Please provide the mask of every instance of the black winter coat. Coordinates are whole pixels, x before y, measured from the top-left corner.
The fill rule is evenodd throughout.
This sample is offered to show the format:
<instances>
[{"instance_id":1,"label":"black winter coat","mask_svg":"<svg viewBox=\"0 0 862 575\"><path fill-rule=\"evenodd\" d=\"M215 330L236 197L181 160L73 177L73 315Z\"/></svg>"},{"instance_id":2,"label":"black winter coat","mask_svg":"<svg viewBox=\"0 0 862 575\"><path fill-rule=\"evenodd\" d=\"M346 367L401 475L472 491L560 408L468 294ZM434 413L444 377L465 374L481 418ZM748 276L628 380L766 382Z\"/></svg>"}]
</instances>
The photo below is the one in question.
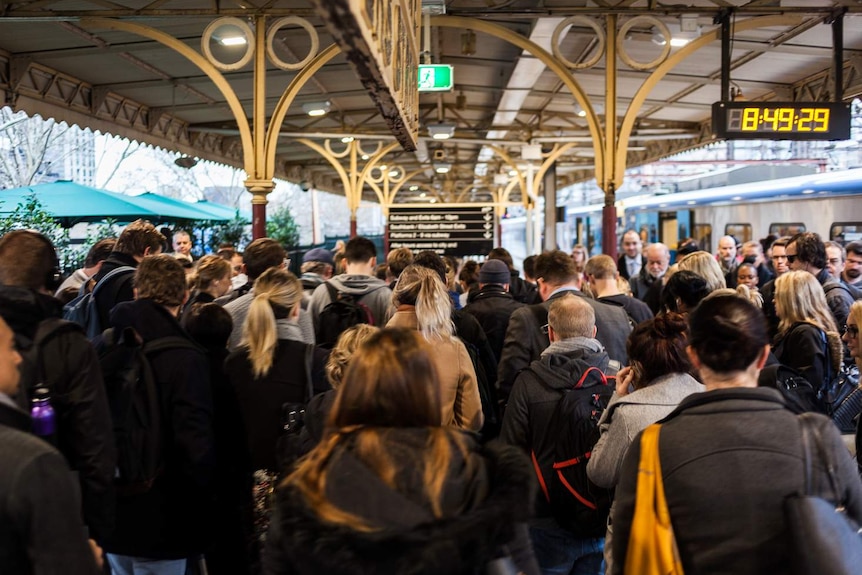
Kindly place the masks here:
<instances>
[{"instance_id":1,"label":"black winter coat","mask_svg":"<svg viewBox=\"0 0 862 575\"><path fill-rule=\"evenodd\" d=\"M516 525L527 520L535 486L528 460L518 450L493 442L482 447L469 434L462 432L468 446L467 460L461 459L456 448L442 497L442 518L435 518L422 488L422 479L411 463L426 447L427 429L390 429L383 441L396 468L398 491L390 488L354 454L354 438L347 438L335 451L328 465L327 496L333 504L360 517L375 528L367 532L323 522L299 492L292 488L280 489L263 559L265 575L363 575L367 574L432 575L476 574L507 545L521 570L530 575L539 571L525 537L518 539Z\"/></svg>"},{"instance_id":2,"label":"black winter coat","mask_svg":"<svg viewBox=\"0 0 862 575\"><path fill-rule=\"evenodd\" d=\"M826 377L830 370L831 353L825 339L824 332L812 324L801 322L793 325L785 332L779 335L773 350L774 355L780 363L794 368L804 376L818 393L825 392Z\"/></svg>"},{"instance_id":3,"label":"black winter coat","mask_svg":"<svg viewBox=\"0 0 862 575\"><path fill-rule=\"evenodd\" d=\"M499 362L511 313L525 305L515 300L512 295L504 290L502 286L492 284L484 286L479 292L471 293L464 311L475 317L481 326L487 337L496 361Z\"/></svg>"},{"instance_id":4,"label":"black winter coat","mask_svg":"<svg viewBox=\"0 0 862 575\"><path fill-rule=\"evenodd\" d=\"M134 272L110 279L109 283L100 288L98 296L95 300L100 323L103 329L110 327L111 310L119 303L134 300L134 291L133 284ZM133 256L113 251L108 258L104 261L99 271L93 278L97 283L110 272L120 267L127 266L137 268L138 263Z\"/></svg>"},{"instance_id":5,"label":"black winter coat","mask_svg":"<svg viewBox=\"0 0 862 575\"><path fill-rule=\"evenodd\" d=\"M263 377L255 378L248 355L248 348L244 347L230 354L225 362L225 370L228 380L235 392L245 429L252 471L263 469L278 472L277 457L277 442L282 430L282 405L286 403L301 403L309 401L307 394L308 374L306 368L306 350L309 345L295 340L279 339L274 354L274 362L269 372ZM319 348L313 348L311 380L313 384L313 395L329 388L323 372L328 352Z\"/></svg>"},{"instance_id":6,"label":"black winter coat","mask_svg":"<svg viewBox=\"0 0 862 575\"><path fill-rule=\"evenodd\" d=\"M212 486L215 469L215 446L213 424L213 404L208 362L203 350L178 348L160 351L150 361L160 395L164 445L164 471L147 493L117 497L117 525L114 536L103 546L110 553L156 559L180 559L204 551L210 538L210 515L213 499ZM112 310L111 323L118 329L133 327L145 342L167 336L189 337L176 320L164 307L147 298L119 304Z\"/></svg>"},{"instance_id":7,"label":"black winter coat","mask_svg":"<svg viewBox=\"0 0 862 575\"><path fill-rule=\"evenodd\" d=\"M81 329L62 330L44 342L41 354L42 369L48 387L51 391L51 403L56 413L58 448L72 469L78 472L80 480L84 517L93 537L100 540L109 534L113 527L114 505L113 481L116 463L112 424L97 354ZM26 340L28 348L40 322L46 319L62 317L62 304L53 297L24 288L0 286L0 314L14 332L20 346Z\"/></svg>"},{"instance_id":8,"label":"black winter coat","mask_svg":"<svg viewBox=\"0 0 862 575\"><path fill-rule=\"evenodd\" d=\"M502 399L507 399L517 374L540 356L542 351L549 346L548 334L542 334L541 327L546 322L551 301L568 293L584 298L594 309L596 320L597 333L596 337L604 346L611 359L618 361L621 365L625 365L627 360L626 347L627 338L632 329L627 313L619 306L600 302L588 297L576 289L567 289L556 293L543 303L524 307L515 311L510 318L498 371L498 384Z\"/></svg>"},{"instance_id":9,"label":"black winter coat","mask_svg":"<svg viewBox=\"0 0 862 575\"><path fill-rule=\"evenodd\" d=\"M562 398L564 390L572 388L590 367L597 367L604 373L609 373L609 357L596 339L578 338L584 345L578 349L562 353L545 353L517 376L504 416L500 440L517 447L526 453L535 452L545 478L554 475L553 467L555 443L549 436L552 431L549 424L558 403ZM536 517L552 517L552 512L543 495L537 496Z\"/></svg>"},{"instance_id":10,"label":"black winter coat","mask_svg":"<svg viewBox=\"0 0 862 575\"><path fill-rule=\"evenodd\" d=\"M70 470L59 453L37 437L25 432L30 429L30 418L24 413L0 402L0 573L11 575L40 575L44 574L95 575L99 573L88 544L86 530L80 518L80 505Z\"/></svg>"}]
</instances>

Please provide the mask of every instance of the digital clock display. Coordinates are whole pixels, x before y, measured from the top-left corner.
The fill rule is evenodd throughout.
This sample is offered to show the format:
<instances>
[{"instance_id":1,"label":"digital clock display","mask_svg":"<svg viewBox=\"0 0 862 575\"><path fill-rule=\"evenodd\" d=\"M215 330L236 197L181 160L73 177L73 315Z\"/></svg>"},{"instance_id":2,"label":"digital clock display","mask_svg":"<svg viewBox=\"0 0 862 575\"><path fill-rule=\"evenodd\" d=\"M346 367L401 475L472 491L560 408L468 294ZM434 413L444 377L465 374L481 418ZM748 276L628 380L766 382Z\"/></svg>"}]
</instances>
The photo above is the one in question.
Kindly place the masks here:
<instances>
[{"instance_id":1,"label":"digital clock display","mask_svg":"<svg viewBox=\"0 0 862 575\"><path fill-rule=\"evenodd\" d=\"M761 102L718 102L713 105L713 131L717 137L729 139L779 139L802 140L833 140L850 139L850 112L849 105L843 103Z\"/></svg>"}]
</instances>

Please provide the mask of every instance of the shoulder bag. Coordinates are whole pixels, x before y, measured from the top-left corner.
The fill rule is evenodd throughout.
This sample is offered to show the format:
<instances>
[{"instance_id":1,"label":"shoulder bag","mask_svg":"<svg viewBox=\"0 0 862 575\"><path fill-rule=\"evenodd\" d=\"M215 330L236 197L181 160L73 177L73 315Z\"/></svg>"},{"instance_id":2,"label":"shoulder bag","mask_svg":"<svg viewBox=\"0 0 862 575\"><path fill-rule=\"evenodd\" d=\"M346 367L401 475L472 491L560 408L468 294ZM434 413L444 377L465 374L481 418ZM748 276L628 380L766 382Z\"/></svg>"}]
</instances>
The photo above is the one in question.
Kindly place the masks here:
<instances>
[{"instance_id":1,"label":"shoulder bag","mask_svg":"<svg viewBox=\"0 0 862 575\"><path fill-rule=\"evenodd\" d=\"M660 424L654 424L645 429L641 437L641 446L635 505L624 570L624 575L684 575L665 497L659 454L659 440Z\"/></svg>"},{"instance_id":2,"label":"shoulder bag","mask_svg":"<svg viewBox=\"0 0 862 575\"><path fill-rule=\"evenodd\" d=\"M841 499L841 494L835 474L835 466L828 449L824 449L816 418L804 413L799 418L802 434L805 480L803 493L790 496L785 500L784 511L790 538L788 546L793 572L801 575L819 573L834 575L847 575L858 574L862 565L862 535L858 526L847 514L842 502L833 503L813 493L812 484L812 457L819 458L827 472L831 488L836 499Z\"/></svg>"}]
</instances>

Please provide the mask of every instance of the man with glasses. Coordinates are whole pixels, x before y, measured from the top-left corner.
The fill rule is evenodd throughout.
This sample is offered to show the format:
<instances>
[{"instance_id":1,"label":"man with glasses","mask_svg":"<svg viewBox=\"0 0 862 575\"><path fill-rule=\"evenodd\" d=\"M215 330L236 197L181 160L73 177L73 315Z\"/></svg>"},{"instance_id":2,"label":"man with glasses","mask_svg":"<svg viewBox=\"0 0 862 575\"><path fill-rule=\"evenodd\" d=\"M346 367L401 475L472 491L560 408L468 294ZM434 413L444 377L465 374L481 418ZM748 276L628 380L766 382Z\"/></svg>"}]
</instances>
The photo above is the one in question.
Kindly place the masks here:
<instances>
[{"instance_id":1,"label":"man with glasses","mask_svg":"<svg viewBox=\"0 0 862 575\"><path fill-rule=\"evenodd\" d=\"M811 232L803 232L792 237L786 247L786 253L790 269L807 271L816 277L824 290L826 301L836 321L836 325L841 326L845 325L854 298L848 289L838 281L831 277L827 268L827 259L825 245L818 234Z\"/></svg>"}]
</instances>

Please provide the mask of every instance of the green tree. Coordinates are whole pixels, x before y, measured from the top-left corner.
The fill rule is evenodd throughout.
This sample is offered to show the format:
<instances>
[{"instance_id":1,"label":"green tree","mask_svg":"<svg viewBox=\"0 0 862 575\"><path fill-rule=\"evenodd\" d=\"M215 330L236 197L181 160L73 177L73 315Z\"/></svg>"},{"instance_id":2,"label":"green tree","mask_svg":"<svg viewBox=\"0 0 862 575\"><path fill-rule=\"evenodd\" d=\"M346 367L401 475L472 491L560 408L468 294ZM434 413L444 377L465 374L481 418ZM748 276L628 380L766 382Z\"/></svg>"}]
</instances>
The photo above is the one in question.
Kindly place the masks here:
<instances>
[{"instance_id":1,"label":"green tree","mask_svg":"<svg viewBox=\"0 0 862 575\"><path fill-rule=\"evenodd\" d=\"M204 242L211 252L215 254L220 244L229 244L235 246L237 250L242 250L246 244L250 241L249 222L243 217L239 215L238 209L233 219L226 222L213 223L209 221L195 223L194 228L202 232L205 239Z\"/></svg>"},{"instance_id":2,"label":"green tree","mask_svg":"<svg viewBox=\"0 0 862 575\"><path fill-rule=\"evenodd\" d=\"M83 256L79 254L80 248L69 248L69 232L58 223L50 213L46 211L35 194L31 194L21 201L9 215L0 219L0 237L13 230L28 229L35 230L46 236L56 248L60 261L61 268L68 271L74 267Z\"/></svg>"},{"instance_id":3,"label":"green tree","mask_svg":"<svg viewBox=\"0 0 862 575\"><path fill-rule=\"evenodd\" d=\"M267 215L267 221L266 228L267 236L276 240L288 249L297 245L299 241L299 228L289 207L285 205L277 208L271 213Z\"/></svg>"}]
</instances>

